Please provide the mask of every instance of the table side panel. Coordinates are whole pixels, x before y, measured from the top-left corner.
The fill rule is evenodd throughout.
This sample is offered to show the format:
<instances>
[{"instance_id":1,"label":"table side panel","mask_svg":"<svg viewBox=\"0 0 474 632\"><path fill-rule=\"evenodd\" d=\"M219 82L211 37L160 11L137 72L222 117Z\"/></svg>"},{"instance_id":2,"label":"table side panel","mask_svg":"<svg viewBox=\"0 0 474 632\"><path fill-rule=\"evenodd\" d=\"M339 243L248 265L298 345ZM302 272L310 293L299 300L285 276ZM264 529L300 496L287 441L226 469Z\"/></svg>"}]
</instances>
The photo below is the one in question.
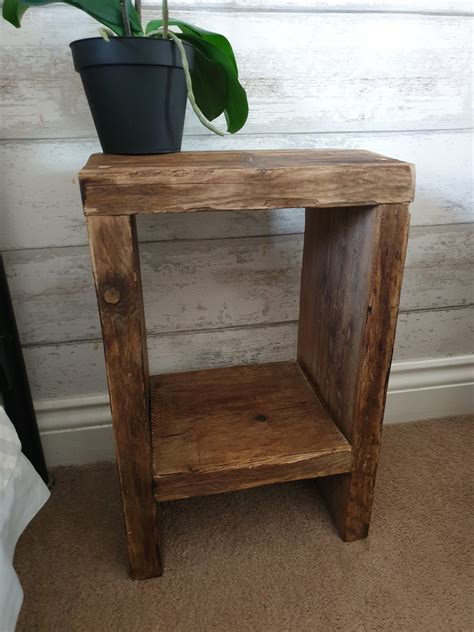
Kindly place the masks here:
<instances>
[{"instance_id":1,"label":"table side panel","mask_svg":"<svg viewBox=\"0 0 474 632\"><path fill-rule=\"evenodd\" d=\"M408 233L409 215L405 204L379 206L368 210L356 209L351 216L342 209L321 211L307 210L303 266L298 359L339 426L353 446L353 470L351 474L321 480L321 487L338 529L345 540L364 538L368 532L381 438L382 424L395 332Z\"/></svg>"}]
</instances>

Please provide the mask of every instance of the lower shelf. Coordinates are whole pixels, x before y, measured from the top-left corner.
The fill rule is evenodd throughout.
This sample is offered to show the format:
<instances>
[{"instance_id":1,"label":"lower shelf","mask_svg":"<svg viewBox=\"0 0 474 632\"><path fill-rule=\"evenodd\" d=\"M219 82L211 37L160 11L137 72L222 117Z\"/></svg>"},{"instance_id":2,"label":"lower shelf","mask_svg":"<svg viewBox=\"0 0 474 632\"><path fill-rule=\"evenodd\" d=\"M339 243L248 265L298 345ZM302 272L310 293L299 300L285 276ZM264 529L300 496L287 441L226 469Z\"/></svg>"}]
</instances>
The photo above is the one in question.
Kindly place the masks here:
<instances>
[{"instance_id":1,"label":"lower shelf","mask_svg":"<svg viewBox=\"0 0 474 632\"><path fill-rule=\"evenodd\" d=\"M279 482L343 473L351 470L351 447L330 418L296 362L280 362L164 375L151 378L151 411L155 489L156 500L162 501L223 492Z\"/></svg>"}]
</instances>

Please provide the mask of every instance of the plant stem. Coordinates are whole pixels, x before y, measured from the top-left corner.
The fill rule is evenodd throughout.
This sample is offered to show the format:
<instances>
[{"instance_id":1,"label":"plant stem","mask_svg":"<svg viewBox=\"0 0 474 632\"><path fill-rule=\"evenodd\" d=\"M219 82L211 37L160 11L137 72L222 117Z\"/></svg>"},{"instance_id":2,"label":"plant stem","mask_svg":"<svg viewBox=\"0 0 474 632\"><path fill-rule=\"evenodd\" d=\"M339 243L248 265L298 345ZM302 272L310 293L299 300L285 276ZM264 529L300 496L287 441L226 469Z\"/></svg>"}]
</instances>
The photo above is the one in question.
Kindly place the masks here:
<instances>
[{"instance_id":1,"label":"plant stem","mask_svg":"<svg viewBox=\"0 0 474 632\"><path fill-rule=\"evenodd\" d=\"M168 35L174 41L178 48L181 58L186 81L187 93L188 98L195 113L202 124L211 131L221 136L225 136L225 133L213 125L204 115L197 104L196 101L192 86L192 80L186 53L184 46L178 36L173 32L169 30ZM152 37L155 35L163 34L163 27L158 29L147 34L146 37Z\"/></svg>"},{"instance_id":2,"label":"plant stem","mask_svg":"<svg viewBox=\"0 0 474 632\"><path fill-rule=\"evenodd\" d=\"M125 35L130 38L132 34L131 31L130 24L128 15L128 11L127 0L120 0L120 4Z\"/></svg>"},{"instance_id":3,"label":"plant stem","mask_svg":"<svg viewBox=\"0 0 474 632\"><path fill-rule=\"evenodd\" d=\"M141 0L135 0L135 8L140 22L141 24L142 14L142 6Z\"/></svg>"},{"instance_id":4,"label":"plant stem","mask_svg":"<svg viewBox=\"0 0 474 632\"><path fill-rule=\"evenodd\" d=\"M168 40L169 13L168 8L168 1L166 0L162 0L162 16L163 22L162 21L163 34L163 38Z\"/></svg>"}]
</instances>

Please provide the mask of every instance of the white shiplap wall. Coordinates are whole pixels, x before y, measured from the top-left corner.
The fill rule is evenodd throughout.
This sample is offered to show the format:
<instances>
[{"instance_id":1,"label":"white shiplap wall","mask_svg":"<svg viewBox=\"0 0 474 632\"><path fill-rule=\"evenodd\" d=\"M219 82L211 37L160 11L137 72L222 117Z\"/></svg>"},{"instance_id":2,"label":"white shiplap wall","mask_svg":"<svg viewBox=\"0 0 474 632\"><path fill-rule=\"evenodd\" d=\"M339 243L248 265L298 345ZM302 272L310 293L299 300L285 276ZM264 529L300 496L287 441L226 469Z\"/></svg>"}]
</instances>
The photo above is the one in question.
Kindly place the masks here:
<instances>
[{"instance_id":1,"label":"white shiplap wall","mask_svg":"<svg viewBox=\"0 0 474 632\"><path fill-rule=\"evenodd\" d=\"M466 356L472 352L472 255L473 249L472 66L473 4L469 1L379 0L370 2L317 0L177 0L172 6L173 13L202 26L225 33L233 43L252 110L244 132L221 139L211 135L188 113L184 149L362 147L416 163L417 197L412 209L412 223L389 404L389 418L397 419L465 411L470 396L465 387L472 366ZM78 75L73 70L68 45L74 39L96 34L96 24L86 16L60 4L29 11L19 32L3 22L0 28L2 105L0 250L3 250L33 391L51 462L81 461L109 454L109 430L88 428L107 420L105 375L91 271L76 175L90 153L99 149ZM151 368L164 371L291 358L294 349L303 220L302 210L265 213L204 214L141 218L140 229ZM420 406L421 391L410 391L410 386L437 387L428 397L438 407ZM76 452L93 438L105 451ZM148 1L145 20L157 15L160 3Z\"/></svg>"}]
</instances>

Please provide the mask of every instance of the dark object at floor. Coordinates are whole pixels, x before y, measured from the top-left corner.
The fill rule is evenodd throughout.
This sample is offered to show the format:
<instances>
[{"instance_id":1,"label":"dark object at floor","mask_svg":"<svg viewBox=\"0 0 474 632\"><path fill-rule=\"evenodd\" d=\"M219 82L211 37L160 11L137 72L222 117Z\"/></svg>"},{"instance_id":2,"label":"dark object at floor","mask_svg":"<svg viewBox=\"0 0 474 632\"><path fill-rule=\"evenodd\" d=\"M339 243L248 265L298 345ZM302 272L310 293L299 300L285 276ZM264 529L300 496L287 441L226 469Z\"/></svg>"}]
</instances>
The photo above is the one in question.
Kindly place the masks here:
<instances>
[{"instance_id":1,"label":"dark object at floor","mask_svg":"<svg viewBox=\"0 0 474 632\"><path fill-rule=\"evenodd\" d=\"M48 476L27 375L12 304L2 257L0 256L0 392L4 408L15 428L21 441L23 452L33 465L45 483L48 483Z\"/></svg>"}]
</instances>

